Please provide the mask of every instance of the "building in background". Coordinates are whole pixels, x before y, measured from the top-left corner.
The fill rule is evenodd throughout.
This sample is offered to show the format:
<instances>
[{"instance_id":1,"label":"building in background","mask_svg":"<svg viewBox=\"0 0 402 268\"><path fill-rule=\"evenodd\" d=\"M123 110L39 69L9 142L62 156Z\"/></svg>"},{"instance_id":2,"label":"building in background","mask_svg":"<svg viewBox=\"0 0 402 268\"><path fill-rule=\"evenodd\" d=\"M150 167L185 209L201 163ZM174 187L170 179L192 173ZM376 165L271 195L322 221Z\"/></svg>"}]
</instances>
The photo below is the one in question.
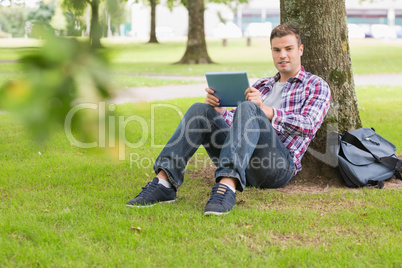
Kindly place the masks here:
<instances>
[{"instance_id":1,"label":"building in background","mask_svg":"<svg viewBox=\"0 0 402 268\"><path fill-rule=\"evenodd\" d=\"M249 3L236 6L229 7L223 4L210 3L206 5L205 16L205 32L208 37L229 38L241 37L268 36L271 29L280 23L280 4L279 0L274 1L258 0L249 0ZM370 1L350 0L346 0L346 5L348 18L350 38L362 38L366 37L383 38L394 38L398 37L402 38L402 0L376 0ZM158 38L166 38L183 37L187 36L188 18L187 8L181 6L176 6L171 12L167 7L164 0L157 6L156 15L156 30ZM130 36L140 39L145 39L149 38L150 26L150 7L141 3L131 4L132 18Z\"/></svg>"}]
</instances>

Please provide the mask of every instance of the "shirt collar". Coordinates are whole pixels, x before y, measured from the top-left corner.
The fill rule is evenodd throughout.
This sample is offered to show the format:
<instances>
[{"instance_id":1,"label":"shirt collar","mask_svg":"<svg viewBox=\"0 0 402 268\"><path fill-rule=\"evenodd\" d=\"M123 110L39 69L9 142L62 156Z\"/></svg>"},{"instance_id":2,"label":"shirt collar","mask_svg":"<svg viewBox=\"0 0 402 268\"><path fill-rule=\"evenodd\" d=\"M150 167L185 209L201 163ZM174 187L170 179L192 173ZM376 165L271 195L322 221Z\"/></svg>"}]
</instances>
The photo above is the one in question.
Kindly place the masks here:
<instances>
[{"instance_id":1,"label":"shirt collar","mask_svg":"<svg viewBox=\"0 0 402 268\"><path fill-rule=\"evenodd\" d=\"M301 68L299 72L295 77L289 78L287 82L293 83L296 82L302 82L304 77L305 77L305 71L304 66L301 66ZM275 82L279 81L280 77L279 71L273 78Z\"/></svg>"}]
</instances>

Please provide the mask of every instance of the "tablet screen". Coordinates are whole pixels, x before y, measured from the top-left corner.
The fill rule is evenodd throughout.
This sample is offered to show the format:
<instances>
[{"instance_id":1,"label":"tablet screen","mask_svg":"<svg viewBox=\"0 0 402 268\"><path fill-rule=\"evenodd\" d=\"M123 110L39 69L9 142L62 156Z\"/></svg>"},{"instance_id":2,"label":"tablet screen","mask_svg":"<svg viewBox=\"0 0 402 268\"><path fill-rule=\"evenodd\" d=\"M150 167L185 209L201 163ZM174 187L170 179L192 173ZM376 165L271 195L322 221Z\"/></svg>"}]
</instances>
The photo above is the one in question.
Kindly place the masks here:
<instances>
[{"instance_id":1,"label":"tablet screen","mask_svg":"<svg viewBox=\"0 0 402 268\"><path fill-rule=\"evenodd\" d=\"M207 72L206 76L208 87L215 91L215 96L220 99L220 107L228 107L239 106L237 105L245 100L245 91L249 87L249 83L248 76L246 71L238 71L236 72Z\"/></svg>"}]
</instances>

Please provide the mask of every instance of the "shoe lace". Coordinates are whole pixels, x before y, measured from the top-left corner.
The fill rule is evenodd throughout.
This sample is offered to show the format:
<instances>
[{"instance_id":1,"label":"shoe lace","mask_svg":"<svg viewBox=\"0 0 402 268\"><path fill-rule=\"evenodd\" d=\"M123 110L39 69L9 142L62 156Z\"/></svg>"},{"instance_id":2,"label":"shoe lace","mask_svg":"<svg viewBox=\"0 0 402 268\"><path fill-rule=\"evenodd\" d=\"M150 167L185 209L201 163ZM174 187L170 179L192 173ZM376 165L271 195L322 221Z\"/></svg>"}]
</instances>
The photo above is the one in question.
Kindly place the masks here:
<instances>
[{"instance_id":1,"label":"shoe lace","mask_svg":"<svg viewBox=\"0 0 402 268\"><path fill-rule=\"evenodd\" d=\"M215 185L212 189L212 193L210 198L209 201L210 202L216 202L220 203L224 200L227 190L225 186L221 185Z\"/></svg>"},{"instance_id":2,"label":"shoe lace","mask_svg":"<svg viewBox=\"0 0 402 268\"><path fill-rule=\"evenodd\" d=\"M152 182L148 182L143 188L142 186L142 191L136 196L139 197L148 195L148 193L155 189L157 187L158 183L153 182L155 181L150 181Z\"/></svg>"}]
</instances>

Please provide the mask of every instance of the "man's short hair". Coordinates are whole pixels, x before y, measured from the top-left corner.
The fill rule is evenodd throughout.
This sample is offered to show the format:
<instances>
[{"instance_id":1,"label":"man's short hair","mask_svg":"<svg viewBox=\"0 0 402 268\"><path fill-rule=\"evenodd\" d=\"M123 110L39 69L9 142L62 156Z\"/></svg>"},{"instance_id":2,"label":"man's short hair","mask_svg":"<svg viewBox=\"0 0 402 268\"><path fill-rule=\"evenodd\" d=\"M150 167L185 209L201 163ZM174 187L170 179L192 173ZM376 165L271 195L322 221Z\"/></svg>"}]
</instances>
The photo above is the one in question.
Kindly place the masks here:
<instances>
[{"instance_id":1,"label":"man's short hair","mask_svg":"<svg viewBox=\"0 0 402 268\"><path fill-rule=\"evenodd\" d=\"M270 40L271 45L272 43L273 38L278 37L282 37L294 34L298 42L298 46L302 45L301 44L301 40L300 33L299 29L295 26L290 24L282 24L277 26L271 31Z\"/></svg>"}]
</instances>

